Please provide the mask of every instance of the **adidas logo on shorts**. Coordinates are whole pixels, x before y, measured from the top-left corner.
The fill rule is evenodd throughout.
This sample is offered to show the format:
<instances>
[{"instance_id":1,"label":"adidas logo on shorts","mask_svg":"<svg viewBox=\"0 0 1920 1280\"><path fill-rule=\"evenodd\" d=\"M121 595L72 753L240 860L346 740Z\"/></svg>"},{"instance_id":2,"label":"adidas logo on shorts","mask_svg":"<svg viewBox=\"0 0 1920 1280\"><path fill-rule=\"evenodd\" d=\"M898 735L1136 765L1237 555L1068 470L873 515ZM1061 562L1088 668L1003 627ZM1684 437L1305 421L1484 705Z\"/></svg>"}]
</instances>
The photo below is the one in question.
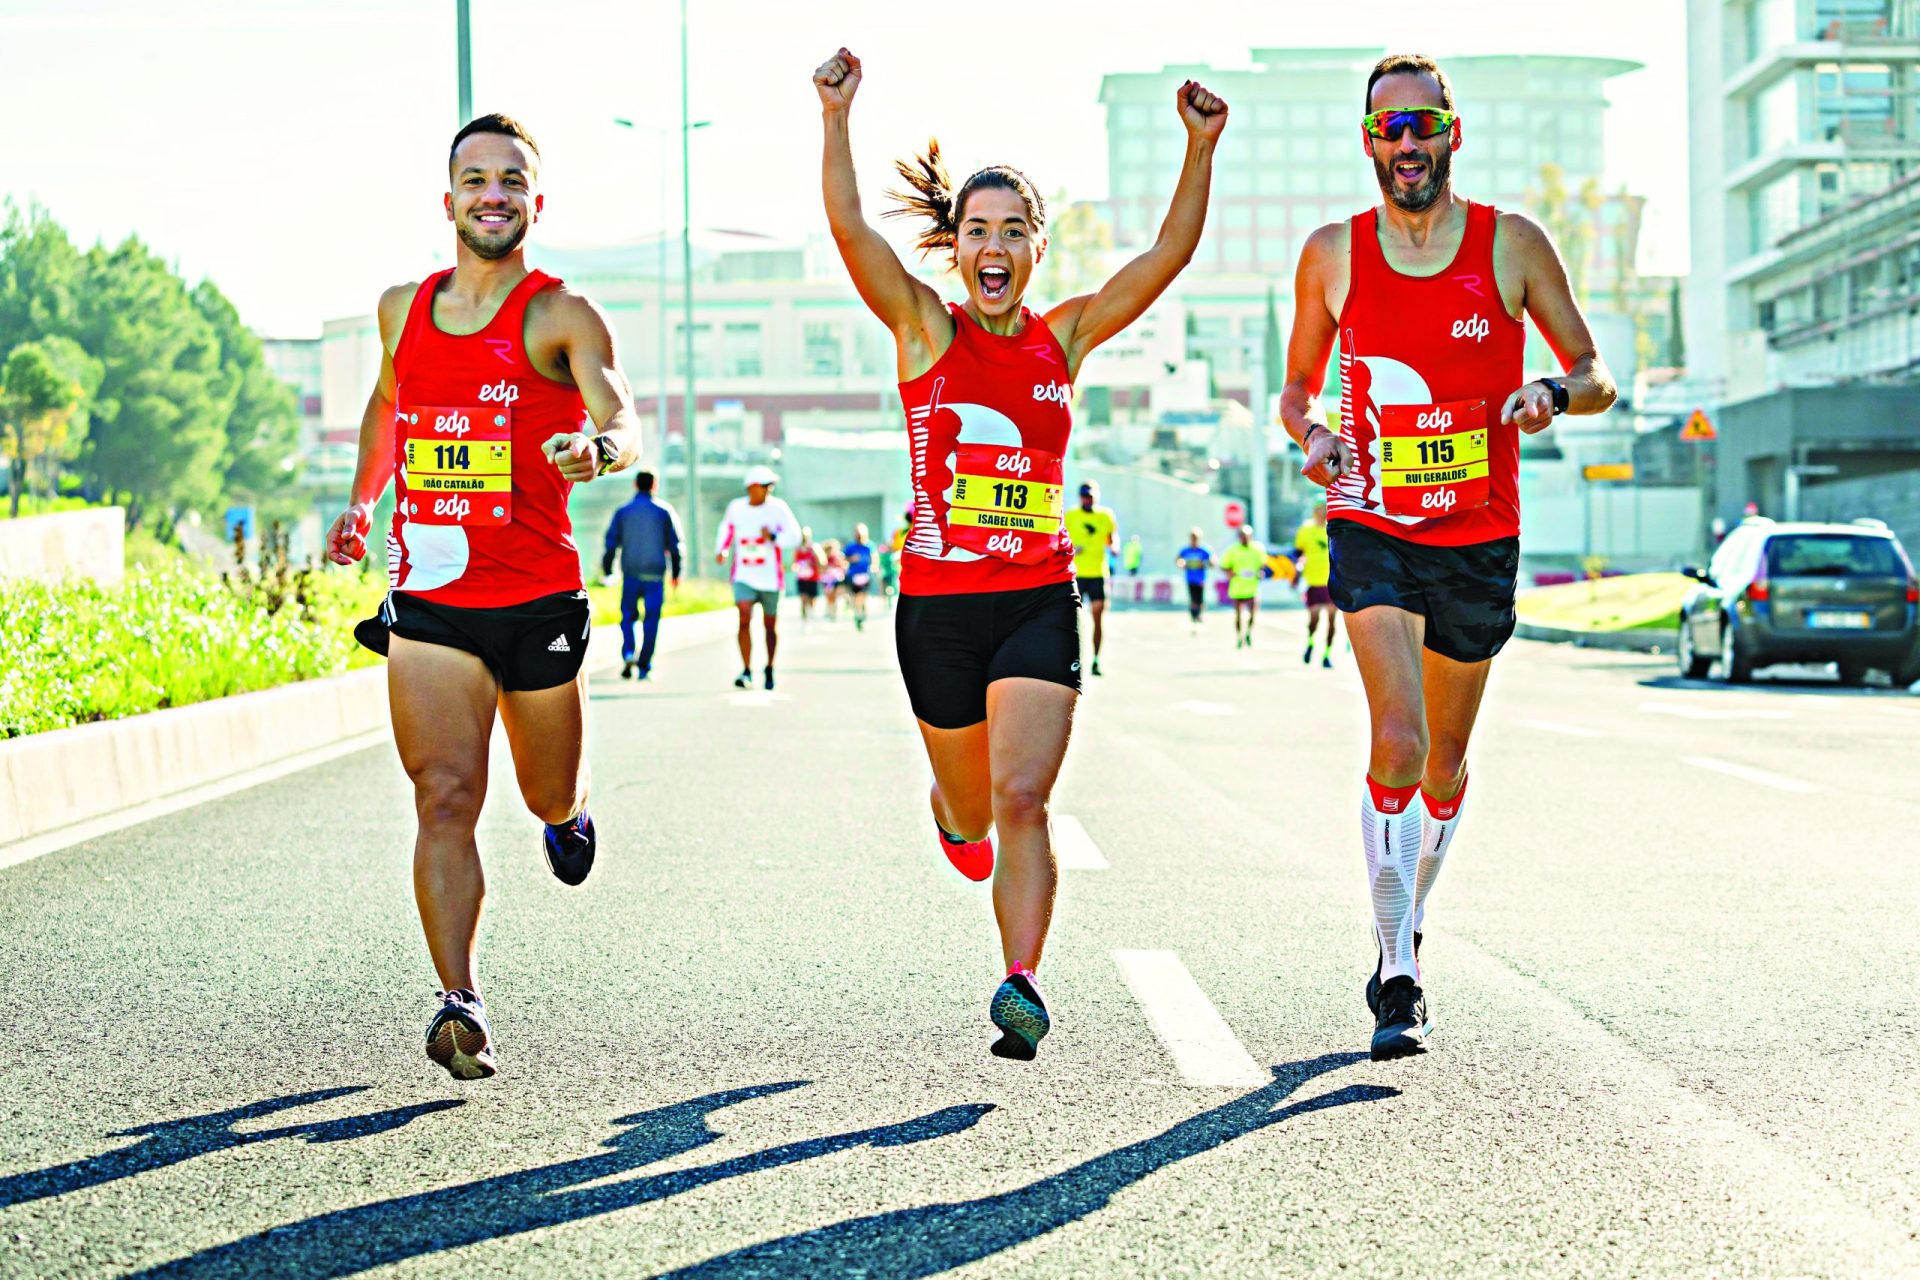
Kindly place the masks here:
<instances>
[{"instance_id":1,"label":"adidas logo on shorts","mask_svg":"<svg viewBox=\"0 0 1920 1280\"><path fill-rule=\"evenodd\" d=\"M565 635L561 635L547 646L547 650L551 652L559 652L566 653L571 651Z\"/></svg>"}]
</instances>

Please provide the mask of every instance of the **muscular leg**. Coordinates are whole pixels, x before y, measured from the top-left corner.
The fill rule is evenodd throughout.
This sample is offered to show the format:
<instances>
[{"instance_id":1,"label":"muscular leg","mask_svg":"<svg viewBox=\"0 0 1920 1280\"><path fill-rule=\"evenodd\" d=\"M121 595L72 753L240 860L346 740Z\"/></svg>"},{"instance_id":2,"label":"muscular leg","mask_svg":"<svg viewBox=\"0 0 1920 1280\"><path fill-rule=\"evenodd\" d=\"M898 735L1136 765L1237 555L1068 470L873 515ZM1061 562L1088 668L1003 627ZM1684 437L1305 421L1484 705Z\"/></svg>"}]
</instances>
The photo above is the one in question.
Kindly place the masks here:
<instances>
[{"instance_id":1,"label":"muscular leg","mask_svg":"<svg viewBox=\"0 0 1920 1280\"><path fill-rule=\"evenodd\" d=\"M389 692L396 747L413 786L418 827L414 853L413 876L418 910L429 951L443 989L464 988L478 992L474 952L486 885L474 833L486 791L489 741L497 696L495 679L479 658L463 651L393 636L390 641Z\"/></svg>"},{"instance_id":2,"label":"muscular leg","mask_svg":"<svg viewBox=\"0 0 1920 1280\"><path fill-rule=\"evenodd\" d=\"M1361 830L1373 921L1381 953L1380 974L1383 982L1403 975L1419 980L1413 936L1419 862L1424 847L1425 805L1419 800L1417 783L1425 767L1429 746L1421 680L1425 618L1390 606L1374 606L1348 615L1348 629L1368 701L1371 725L1368 781L1361 811Z\"/></svg>"},{"instance_id":3,"label":"muscular leg","mask_svg":"<svg viewBox=\"0 0 1920 1280\"><path fill-rule=\"evenodd\" d=\"M992 793L987 721L959 729L939 729L917 720L934 774L930 798L935 820L945 832L971 842L985 838L993 822Z\"/></svg>"},{"instance_id":4,"label":"muscular leg","mask_svg":"<svg viewBox=\"0 0 1920 1280\"><path fill-rule=\"evenodd\" d=\"M752 635L751 628L753 602L737 602L738 626L737 641L742 663L743 670L751 670Z\"/></svg>"},{"instance_id":5,"label":"muscular leg","mask_svg":"<svg viewBox=\"0 0 1920 1280\"><path fill-rule=\"evenodd\" d=\"M999 838L993 895L1005 963L1037 970L1050 924L1058 878L1049 825L1050 798L1067 746L1077 694L1072 688L1032 678L1003 678L988 685L988 734L992 773L992 811Z\"/></svg>"},{"instance_id":6,"label":"muscular leg","mask_svg":"<svg viewBox=\"0 0 1920 1280\"><path fill-rule=\"evenodd\" d=\"M766 654L766 666L770 668L774 667L778 644L777 616L774 610L763 607L763 624Z\"/></svg>"},{"instance_id":7,"label":"muscular leg","mask_svg":"<svg viewBox=\"0 0 1920 1280\"><path fill-rule=\"evenodd\" d=\"M1422 928L1427 897L1441 869L1460 820L1467 774L1466 763L1467 747L1490 671L1490 660L1469 664L1457 662L1431 651L1424 651L1422 680L1430 745L1420 785L1426 810L1426 826L1416 880L1414 903L1414 929Z\"/></svg>"},{"instance_id":8,"label":"muscular leg","mask_svg":"<svg viewBox=\"0 0 1920 1280\"><path fill-rule=\"evenodd\" d=\"M589 778L584 762L584 732L586 697L586 678L584 672L571 683L543 690L501 693L499 705L522 796L529 810L544 823L558 825L577 815L586 804Z\"/></svg>"},{"instance_id":9,"label":"muscular leg","mask_svg":"<svg viewBox=\"0 0 1920 1280\"><path fill-rule=\"evenodd\" d=\"M1092 652L1096 663L1100 654L1103 641L1103 618L1107 603L1103 600L1097 600L1090 603L1089 608L1092 621Z\"/></svg>"}]
</instances>

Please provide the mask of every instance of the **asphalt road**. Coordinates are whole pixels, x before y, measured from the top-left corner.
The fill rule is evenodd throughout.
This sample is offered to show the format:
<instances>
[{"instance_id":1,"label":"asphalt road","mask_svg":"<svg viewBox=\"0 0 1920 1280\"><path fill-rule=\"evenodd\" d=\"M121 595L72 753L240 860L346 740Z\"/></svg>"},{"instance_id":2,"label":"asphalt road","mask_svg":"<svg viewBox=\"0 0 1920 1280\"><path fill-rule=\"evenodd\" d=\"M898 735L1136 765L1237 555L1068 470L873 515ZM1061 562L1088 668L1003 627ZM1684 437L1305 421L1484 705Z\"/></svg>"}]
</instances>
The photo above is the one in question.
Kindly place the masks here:
<instances>
[{"instance_id":1,"label":"asphalt road","mask_svg":"<svg viewBox=\"0 0 1920 1280\"><path fill-rule=\"evenodd\" d=\"M482 968L504 1072L490 1083L453 1083L421 1053L435 988L409 900L409 797L391 749L369 750L0 872L0 1274L921 1276L1454 1275L1920 1275L1920 1012L1912 966L1920 877L1920 698L1801 680L1732 689L1674 680L1669 660L1515 643L1498 664L1473 759L1467 819L1431 905L1424 960L1439 1031L1426 1058L1371 1065L1361 984L1372 962L1357 832L1365 712L1349 659L1328 672L1300 664L1297 614L1269 614L1254 652L1234 652L1227 618L1118 613L1056 797L1067 867L1043 982L1057 1024L1032 1066L991 1059L985 1005L999 975L987 890L958 879L934 848L924 801L926 771L893 665L890 626L790 628L778 694L736 693L730 644L673 654L653 686L597 680L591 715L601 862L582 890L552 881L504 771L482 822L491 883Z\"/></svg>"}]
</instances>

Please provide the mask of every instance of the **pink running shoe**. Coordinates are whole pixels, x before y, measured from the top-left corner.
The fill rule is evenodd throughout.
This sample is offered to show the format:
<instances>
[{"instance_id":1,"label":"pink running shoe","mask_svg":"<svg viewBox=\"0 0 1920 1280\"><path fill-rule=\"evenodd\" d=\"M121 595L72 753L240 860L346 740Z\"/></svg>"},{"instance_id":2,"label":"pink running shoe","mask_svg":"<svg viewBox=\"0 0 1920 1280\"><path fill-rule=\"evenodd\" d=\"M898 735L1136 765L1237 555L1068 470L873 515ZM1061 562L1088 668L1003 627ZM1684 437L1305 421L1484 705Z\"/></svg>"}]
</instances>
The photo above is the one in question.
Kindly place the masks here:
<instances>
[{"instance_id":1,"label":"pink running shoe","mask_svg":"<svg viewBox=\"0 0 1920 1280\"><path fill-rule=\"evenodd\" d=\"M936 824L942 849L950 863L967 879L977 882L985 881L992 876L994 864L994 849L990 836L974 841L965 841L948 833Z\"/></svg>"}]
</instances>

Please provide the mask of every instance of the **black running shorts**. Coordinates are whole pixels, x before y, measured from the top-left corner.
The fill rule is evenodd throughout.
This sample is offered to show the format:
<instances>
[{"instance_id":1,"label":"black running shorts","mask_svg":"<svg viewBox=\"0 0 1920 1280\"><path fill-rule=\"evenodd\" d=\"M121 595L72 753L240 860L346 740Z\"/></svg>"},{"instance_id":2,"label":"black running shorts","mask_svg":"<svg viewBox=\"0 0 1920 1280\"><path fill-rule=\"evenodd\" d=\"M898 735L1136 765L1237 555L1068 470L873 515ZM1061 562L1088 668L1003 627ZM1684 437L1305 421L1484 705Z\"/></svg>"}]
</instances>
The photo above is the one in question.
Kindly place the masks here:
<instances>
[{"instance_id":1,"label":"black running shorts","mask_svg":"<svg viewBox=\"0 0 1920 1280\"><path fill-rule=\"evenodd\" d=\"M1336 519L1327 526L1332 569L1328 589L1337 608L1345 614L1384 604L1425 617L1425 648L1461 663L1479 663L1499 653L1516 628L1515 595L1519 555L1518 538L1511 537L1465 546L1425 546L1387 535L1352 520Z\"/></svg>"},{"instance_id":2,"label":"black running shorts","mask_svg":"<svg viewBox=\"0 0 1920 1280\"><path fill-rule=\"evenodd\" d=\"M414 641L458 649L478 656L494 675L503 692L542 690L574 681L584 662L591 628L589 599L584 591L561 592L505 607L463 608L430 602L406 592L390 591L377 615L356 625L354 635L363 646L383 655L388 652L389 633Z\"/></svg>"},{"instance_id":3,"label":"black running shorts","mask_svg":"<svg viewBox=\"0 0 1920 1280\"><path fill-rule=\"evenodd\" d=\"M986 687L995 680L1020 677L1049 681L1078 691L1081 687L1078 597L1072 583L1063 582L1024 590L926 596L901 595L895 614L897 653L911 704L917 718L938 729L964 729L986 719Z\"/></svg>"},{"instance_id":4,"label":"black running shorts","mask_svg":"<svg viewBox=\"0 0 1920 1280\"><path fill-rule=\"evenodd\" d=\"M1106 598L1106 578L1098 576L1083 576L1076 579L1081 601L1088 604L1105 602Z\"/></svg>"}]
</instances>

